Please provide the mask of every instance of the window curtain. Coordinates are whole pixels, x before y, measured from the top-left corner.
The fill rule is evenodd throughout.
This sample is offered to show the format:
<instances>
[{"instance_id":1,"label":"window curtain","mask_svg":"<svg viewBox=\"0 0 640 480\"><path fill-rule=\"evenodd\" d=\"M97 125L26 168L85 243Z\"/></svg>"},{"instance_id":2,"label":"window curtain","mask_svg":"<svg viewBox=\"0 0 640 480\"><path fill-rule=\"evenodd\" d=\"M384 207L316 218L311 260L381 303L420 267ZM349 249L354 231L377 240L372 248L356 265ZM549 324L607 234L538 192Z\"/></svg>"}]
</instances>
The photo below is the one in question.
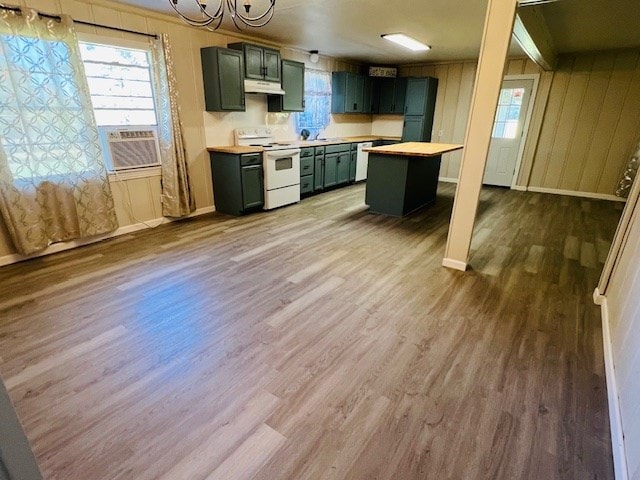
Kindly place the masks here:
<instances>
[{"instance_id":1,"label":"window curtain","mask_svg":"<svg viewBox=\"0 0 640 480\"><path fill-rule=\"evenodd\" d=\"M620 181L616 190L616 195L623 198L628 198L632 185L637 174L638 169L640 161L640 143L638 143L635 153L630 160Z\"/></svg>"},{"instance_id":2,"label":"window curtain","mask_svg":"<svg viewBox=\"0 0 640 480\"><path fill-rule=\"evenodd\" d=\"M36 11L24 8L21 13L0 9L0 212L18 253L30 254L43 249L52 243L103 234L115 230L118 226L111 193L99 143L98 134L72 20L67 15L58 20L39 17Z\"/></svg>"},{"instance_id":3,"label":"window curtain","mask_svg":"<svg viewBox=\"0 0 640 480\"><path fill-rule=\"evenodd\" d=\"M331 74L328 72L310 69L305 69L305 111L296 114L296 125L299 134L302 129L309 129L312 138L316 136L326 129L330 122L331 108Z\"/></svg>"},{"instance_id":4,"label":"window curtain","mask_svg":"<svg viewBox=\"0 0 640 480\"><path fill-rule=\"evenodd\" d=\"M177 83L170 45L167 34L160 34L158 39L152 40L152 52L155 66L154 71L155 77L154 81L156 102L156 110L158 118L158 131L162 168L162 199L163 215L169 217L185 217L195 210L195 201L190 189L188 169L178 102Z\"/></svg>"}]
</instances>

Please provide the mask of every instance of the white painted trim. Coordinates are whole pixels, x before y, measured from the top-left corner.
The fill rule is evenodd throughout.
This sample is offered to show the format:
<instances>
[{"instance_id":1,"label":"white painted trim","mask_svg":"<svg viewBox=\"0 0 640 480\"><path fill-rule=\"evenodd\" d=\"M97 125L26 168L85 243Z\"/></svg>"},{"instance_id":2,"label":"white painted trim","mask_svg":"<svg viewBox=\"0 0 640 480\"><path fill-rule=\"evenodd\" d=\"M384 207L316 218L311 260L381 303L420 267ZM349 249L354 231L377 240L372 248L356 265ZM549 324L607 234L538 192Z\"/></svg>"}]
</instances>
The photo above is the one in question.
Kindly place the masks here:
<instances>
[{"instance_id":1,"label":"white painted trim","mask_svg":"<svg viewBox=\"0 0 640 480\"><path fill-rule=\"evenodd\" d=\"M514 173L512 178L511 187L513 190L516 186L516 182L519 176L524 154L525 147L527 140L539 85L540 74L523 74L519 75L505 75L502 81L517 80L533 80L533 84L524 123L515 165Z\"/></svg>"},{"instance_id":2,"label":"white painted trim","mask_svg":"<svg viewBox=\"0 0 640 480\"><path fill-rule=\"evenodd\" d=\"M595 288L595 289L593 293L593 300L596 305L601 306L605 300L605 296L601 294L599 288Z\"/></svg>"},{"instance_id":3,"label":"white painted trim","mask_svg":"<svg viewBox=\"0 0 640 480\"><path fill-rule=\"evenodd\" d=\"M440 177L439 176L438 181L448 183L458 183L458 179L457 178L445 177Z\"/></svg>"},{"instance_id":4,"label":"white painted trim","mask_svg":"<svg viewBox=\"0 0 640 480\"><path fill-rule=\"evenodd\" d=\"M615 477L616 480L628 480L628 468L626 460L624 438L620 408L617 382L615 374L615 366L612 348L610 329L610 322L606 297L600 298L601 306L602 327L606 380L608 399L611 437L613 458Z\"/></svg>"},{"instance_id":5,"label":"white painted trim","mask_svg":"<svg viewBox=\"0 0 640 480\"><path fill-rule=\"evenodd\" d=\"M449 258L444 258L442 262L442 266L449 268L462 271L466 271L467 267L467 263L457 260Z\"/></svg>"},{"instance_id":6,"label":"white painted trim","mask_svg":"<svg viewBox=\"0 0 640 480\"><path fill-rule=\"evenodd\" d=\"M584 198L589 198L622 202L626 202L626 199L615 196L615 195L586 192L566 190L538 187L532 187L530 186L526 188L529 191L539 193L545 193L563 195L579 197Z\"/></svg>"},{"instance_id":7,"label":"white painted trim","mask_svg":"<svg viewBox=\"0 0 640 480\"><path fill-rule=\"evenodd\" d=\"M510 188L517 191L527 191L527 187L519 185L515 185Z\"/></svg>"},{"instance_id":8,"label":"white painted trim","mask_svg":"<svg viewBox=\"0 0 640 480\"><path fill-rule=\"evenodd\" d=\"M0 257L0 267L22 261L68 250L81 246L87 245L119 236L150 228L154 228L162 224L169 223L180 219L162 217L142 222L124 226L119 228L113 232L88 238L56 243L39 252L27 256L19 254L13 254L5 255ZM198 209L186 217L189 218L214 212L216 207L210 206Z\"/></svg>"}]
</instances>

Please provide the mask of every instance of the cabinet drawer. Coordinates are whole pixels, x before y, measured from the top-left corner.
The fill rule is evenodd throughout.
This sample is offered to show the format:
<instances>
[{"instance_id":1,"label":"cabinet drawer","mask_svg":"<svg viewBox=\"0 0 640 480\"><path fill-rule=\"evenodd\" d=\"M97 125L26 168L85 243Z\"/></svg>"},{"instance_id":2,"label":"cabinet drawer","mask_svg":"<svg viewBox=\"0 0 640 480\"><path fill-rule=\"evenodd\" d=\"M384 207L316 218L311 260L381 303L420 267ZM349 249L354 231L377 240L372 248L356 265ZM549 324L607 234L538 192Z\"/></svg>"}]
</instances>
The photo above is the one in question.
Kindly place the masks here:
<instances>
[{"instance_id":1,"label":"cabinet drawer","mask_svg":"<svg viewBox=\"0 0 640 480\"><path fill-rule=\"evenodd\" d=\"M301 177L300 180L300 192L301 194L310 193L314 191L313 175L312 174L310 175L306 175Z\"/></svg>"},{"instance_id":2,"label":"cabinet drawer","mask_svg":"<svg viewBox=\"0 0 640 480\"><path fill-rule=\"evenodd\" d=\"M303 158L308 157L312 157L314 154L314 148L312 147L305 147L307 148L302 148L300 152L300 157Z\"/></svg>"},{"instance_id":3,"label":"cabinet drawer","mask_svg":"<svg viewBox=\"0 0 640 480\"><path fill-rule=\"evenodd\" d=\"M346 144L330 145L326 146L325 153L328 154L334 153L349 152L350 150L350 144L348 143Z\"/></svg>"},{"instance_id":4,"label":"cabinet drawer","mask_svg":"<svg viewBox=\"0 0 640 480\"><path fill-rule=\"evenodd\" d=\"M307 157L305 158L301 158L300 161L300 176L302 177L313 173L314 163L314 158L312 157Z\"/></svg>"},{"instance_id":5,"label":"cabinet drawer","mask_svg":"<svg viewBox=\"0 0 640 480\"><path fill-rule=\"evenodd\" d=\"M323 155L325 152L325 147L323 146L317 146L319 147L315 147L315 155Z\"/></svg>"},{"instance_id":6,"label":"cabinet drawer","mask_svg":"<svg viewBox=\"0 0 640 480\"><path fill-rule=\"evenodd\" d=\"M255 165L261 165L262 163L262 155L260 154L244 154L246 155L241 155L240 160L242 166Z\"/></svg>"}]
</instances>

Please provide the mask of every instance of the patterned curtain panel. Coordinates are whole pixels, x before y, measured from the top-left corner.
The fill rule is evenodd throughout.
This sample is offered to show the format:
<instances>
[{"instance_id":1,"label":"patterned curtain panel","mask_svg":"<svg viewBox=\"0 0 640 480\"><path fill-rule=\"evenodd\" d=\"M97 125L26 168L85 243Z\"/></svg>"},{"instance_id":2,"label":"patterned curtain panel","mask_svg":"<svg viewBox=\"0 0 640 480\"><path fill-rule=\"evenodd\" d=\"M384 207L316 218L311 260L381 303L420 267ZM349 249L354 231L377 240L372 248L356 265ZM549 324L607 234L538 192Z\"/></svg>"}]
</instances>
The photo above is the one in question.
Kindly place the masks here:
<instances>
[{"instance_id":1,"label":"patterned curtain panel","mask_svg":"<svg viewBox=\"0 0 640 480\"><path fill-rule=\"evenodd\" d=\"M623 198L628 198L632 185L637 174L638 169L640 161L640 143L639 143L635 152L628 164L616 190L616 195Z\"/></svg>"},{"instance_id":2,"label":"patterned curtain panel","mask_svg":"<svg viewBox=\"0 0 640 480\"><path fill-rule=\"evenodd\" d=\"M179 111L177 91L177 83L170 45L167 34L161 34L158 39L152 41L152 50L155 64L154 73L155 77L154 81L158 121L158 131L162 168L162 197L163 215L169 217L185 217L195 210L195 200L191 193L189 181L188 167L185 150Z\"/></svg>"},{"instance_id":3,"label":"patterned curtain panel","mask_svg":"<svg viewBox=\"0 0 640 480\"><path fill-rule=\"evenodd\" d=\"M18 252L28 254L42 250L52 243L102 234L115 230L118 226L111 193L99 143L98 134L72 20L64 16L61 21L39 17L35 10L22 9L22 15L0 8L0 212Z\"/></svg>"}]
</instances>

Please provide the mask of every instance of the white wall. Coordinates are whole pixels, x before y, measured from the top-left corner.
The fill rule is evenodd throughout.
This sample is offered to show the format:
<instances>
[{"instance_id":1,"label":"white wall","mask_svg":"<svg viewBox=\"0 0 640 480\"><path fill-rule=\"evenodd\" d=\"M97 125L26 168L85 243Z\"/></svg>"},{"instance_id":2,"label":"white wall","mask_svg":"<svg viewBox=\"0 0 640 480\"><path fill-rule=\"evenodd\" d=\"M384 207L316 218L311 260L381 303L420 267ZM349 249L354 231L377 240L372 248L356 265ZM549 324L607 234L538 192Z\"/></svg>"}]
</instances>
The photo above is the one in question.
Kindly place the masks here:
<instances>
[{"instance_id":1,"label":"white wall","mask_svg":"<svg viewBox=\"0 0 640 480\"><path fill-rule=\"evenodd\" d=\"M624 439L626 459L629 478L633 480L640 480L640 256L640 206L637 198L630 198L626 208L629 212L633 211L628 229L628 233L613 268L611 277L603 293L606 300L603 305L603 313L605 333L605 341L610 336L610 342L605 344L605 351L610 354L609 358L613 365L609 364L607 381L614 399L610 404L613 414L612 430L614 434L614 450L616 446L616 430L617 424L615 420L618 406ZM606 283L603 279L600 289ZM613 370L613 377L608 376ZM615 400L616 395L618 400L617 406ZM623 229L619 229L618 236Z\"/></svg>"}]
</instances>

